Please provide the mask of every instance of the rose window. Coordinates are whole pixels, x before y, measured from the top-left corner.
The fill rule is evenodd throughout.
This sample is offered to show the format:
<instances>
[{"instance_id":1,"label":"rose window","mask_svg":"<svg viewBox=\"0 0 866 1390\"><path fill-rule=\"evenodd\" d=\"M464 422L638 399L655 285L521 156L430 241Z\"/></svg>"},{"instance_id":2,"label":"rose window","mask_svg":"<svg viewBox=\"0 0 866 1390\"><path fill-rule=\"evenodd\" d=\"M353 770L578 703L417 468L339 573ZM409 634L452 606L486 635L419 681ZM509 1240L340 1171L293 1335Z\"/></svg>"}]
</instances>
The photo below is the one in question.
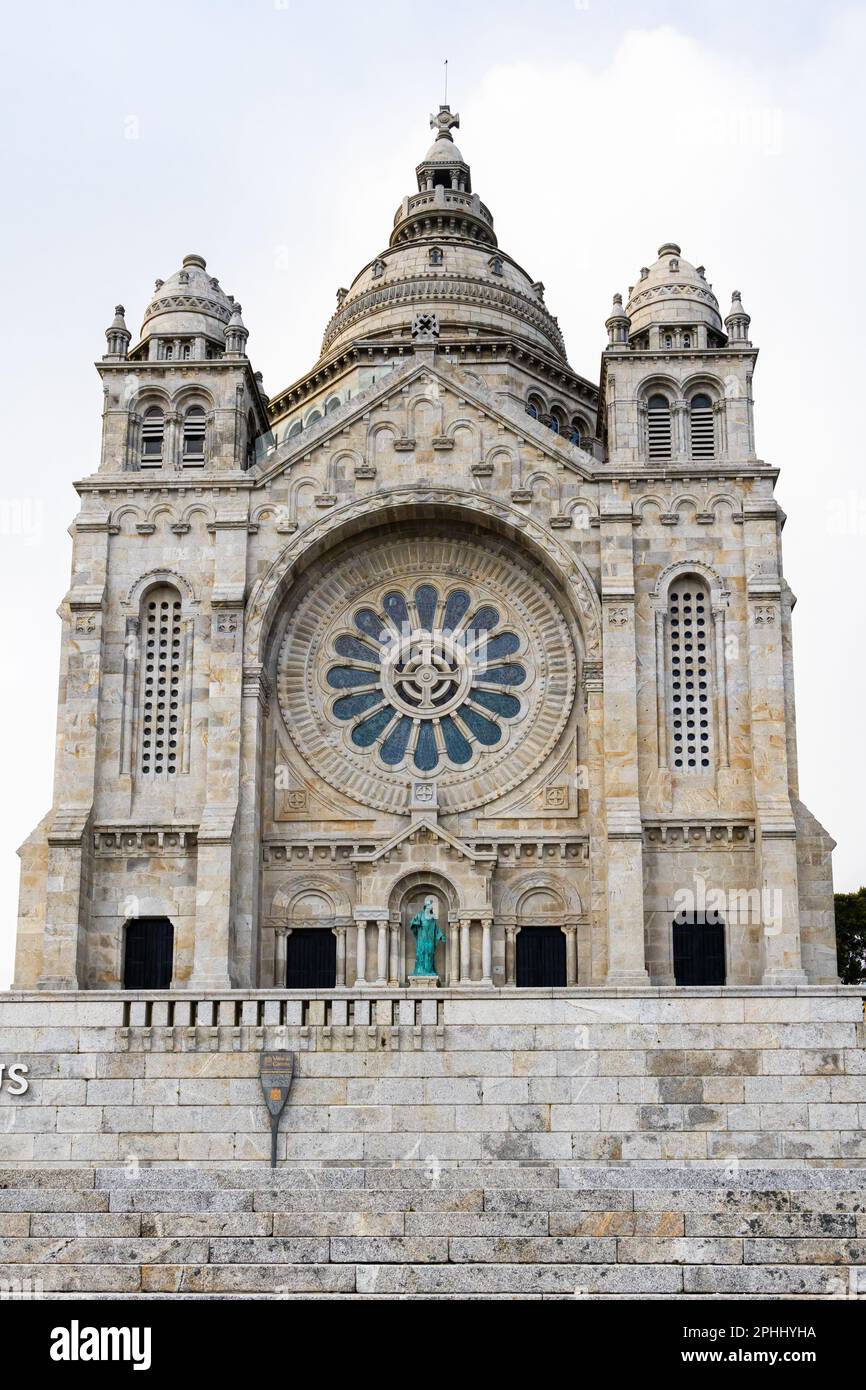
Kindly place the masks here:
<instances>
[{"instance_id":1,"label":"rose window","mask_svg":"<svg viewBox=\"0 0 866 1390\"><path fill-rule=\"evenodd\" d=\"M394 589L384 594L377 607L361 605L352 613L349 628L333 637L334 662L327 671L327 686L338 694L330 709L335 719L349 726L351 742L358 748L371 749L385 768L408 764L427 774L446 764L459 767L469 764L477 749L497 748L507 736L508 727L523 711L520 689L528 677L524 664L512 659L522 648L521 636L494 605L480 601L463 586L449 589L427 582L407 591Z\"/></svg>"},{"instance_id":2,"label":"rose window","mask_svg":"<svg viewBox=\"0 0 866 1390\"><path fill-rule=\"evenodd\" d=\"M562 735L572 708L576 676L575 648L556 593L539 569L526 566L511 545L485 542L457 528L449 536L435 529L358 543L321 562L305 576L287 605L277 664L277 689L284 730L321 784L317 796L326 818L357 821L359 805L403 814L408 808L414 781L435 778L438 808L445 813L491 803L535 774ZM329 800L325 783L346 800Z\"/></svg>"}]
</instances>

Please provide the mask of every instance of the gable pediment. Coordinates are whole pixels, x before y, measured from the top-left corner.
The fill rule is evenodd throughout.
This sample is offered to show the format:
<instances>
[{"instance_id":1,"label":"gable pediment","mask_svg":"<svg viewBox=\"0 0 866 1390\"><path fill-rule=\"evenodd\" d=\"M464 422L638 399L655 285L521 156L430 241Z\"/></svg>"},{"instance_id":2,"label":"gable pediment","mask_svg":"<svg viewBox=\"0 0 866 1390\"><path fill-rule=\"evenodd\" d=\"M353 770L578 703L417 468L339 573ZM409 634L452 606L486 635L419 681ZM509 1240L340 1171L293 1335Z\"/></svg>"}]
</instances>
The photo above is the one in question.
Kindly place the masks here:
<instances>
[{"instance_id":1,"label":"gable pediment","mask_svg":"<svg viewBox=\"0 0 866 1390\"><path fill-rule=\"evenodd\" d=\"M554 474L561 469L579 479L595 479L600 471L596 460L529 416L502 392L492 392L473 375L445 362L412 360L387 374L298 435L277 446L255 481L260 486L307 468L320 472L328 457L351 463L355 479L371 481L377 478L383 461L397 456L408 467L414 454L420 479L447 461L449 475L460 474L477 480L478 487L501 466L511 466L511 492L518 494L526 490L520 486L536 467ZM335 479L326 473L316 505L327 506L336 490ZM517 494L516 501L528 500Z\"/></svg>"},{"instance_id":2,"label":"gable pediment","mask_svg":"<svg viewBox=\"0 0 866 1390\"><path fill-rule=\"evenodd\" d=\"M400 830L384 843L370 851L359 851L352 856L355 863L376 863L386 858L404 844L428 843L437 845L453 854L472 862L495 862L496 852L476 850L466 842L444 830L432 817L422 817Z\"/></svg>"}]
</instances>

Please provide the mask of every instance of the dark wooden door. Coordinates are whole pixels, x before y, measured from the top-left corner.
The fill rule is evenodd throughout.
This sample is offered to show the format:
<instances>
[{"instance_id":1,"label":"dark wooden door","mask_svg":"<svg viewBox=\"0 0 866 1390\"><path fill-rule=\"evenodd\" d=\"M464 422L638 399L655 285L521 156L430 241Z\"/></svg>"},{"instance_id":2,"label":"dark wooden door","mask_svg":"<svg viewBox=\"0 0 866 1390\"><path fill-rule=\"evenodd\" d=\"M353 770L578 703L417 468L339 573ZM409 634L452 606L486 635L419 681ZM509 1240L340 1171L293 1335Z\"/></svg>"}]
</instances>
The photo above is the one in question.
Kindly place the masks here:
<instances>
[{"instance_id":1,"label":"dark wooden door","mask_svg":"<svg viewBox=\"0 0 866 1390\"><path fill-rule=\"evenodd\" d=\"M126 989L166 989L172 984L174 926L168 918L139 918L131 921L126 925L123 984Z\"/></svg>"},{"instance_id":2,"label":"dark wooden door","mask_svg":"<svg viewBox=\"0 0 866 1390\"><path fill-rule=\"evenodd\" d=\"M287 967L286 988L293 989L335 988L336 980L336 937L331 930L324 928L314 929L292 929L287 942Z\"/></svg>"},{"instance_id":3,"label":"dark wooden door","mask_svg":"<svg viewBox=\"0 0 866 1390\"><path fill-rule=\"evenodd\" d=\"M564 934L559 927L539 927L530 926L521 928L516 939L516 984L522 987L557 987L566 985L566 944Z\"/></svg>"},{"instance_id":4,"label":"dark wooden door","mask_svg":"<svg viewBox=\"0 0 866 1390\"><path fill-rule=\"evenodd\" d=\"M675 981L677 985L692 986L700 985L709 986L724 985L726 978L724 925L715 913L693 913L678 916L673 922L673 954Z\"/></svg>"}]
</instances>

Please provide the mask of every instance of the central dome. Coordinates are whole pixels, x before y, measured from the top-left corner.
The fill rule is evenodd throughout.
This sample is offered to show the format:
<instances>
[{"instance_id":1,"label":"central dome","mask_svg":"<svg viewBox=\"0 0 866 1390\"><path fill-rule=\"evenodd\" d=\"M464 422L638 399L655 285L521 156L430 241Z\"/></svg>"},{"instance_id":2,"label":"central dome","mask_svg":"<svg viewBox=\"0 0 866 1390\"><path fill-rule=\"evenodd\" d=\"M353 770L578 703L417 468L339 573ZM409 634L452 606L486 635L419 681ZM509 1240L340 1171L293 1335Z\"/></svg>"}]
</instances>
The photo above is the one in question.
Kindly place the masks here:
<instances>
[{"instance_id":1,"label":"central dome","mask_svg":"<svg viewBox=\"0 0 866 1390\"><path fill-rule=\"evenodd\" d=\"M322 347L324 358L359 340L411 340L413 319L419 314L434 315L441 341L458 344L511 337L564 363L567 355L558 323L545 306L543 285L531 278L516 261L498 248L491 212L472 190L470 169L449 133L460 119L445 105L430 120L438 136L416 170L418 192L404 198L395 215L389 246L358 273L348 290L339 292L337 309L326 327Z\"/></svg>"}]
</instances>

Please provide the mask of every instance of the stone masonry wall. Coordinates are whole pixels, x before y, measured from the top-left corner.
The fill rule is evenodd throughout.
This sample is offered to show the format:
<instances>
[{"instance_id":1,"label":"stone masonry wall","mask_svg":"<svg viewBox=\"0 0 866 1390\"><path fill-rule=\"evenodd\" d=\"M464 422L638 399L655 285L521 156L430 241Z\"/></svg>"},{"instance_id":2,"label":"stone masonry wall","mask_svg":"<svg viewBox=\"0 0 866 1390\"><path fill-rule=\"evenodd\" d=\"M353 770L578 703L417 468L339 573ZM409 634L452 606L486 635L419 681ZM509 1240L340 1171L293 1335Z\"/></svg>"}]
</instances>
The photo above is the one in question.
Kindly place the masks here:
<instances>
[{"instance_id":1,"label":"stone masonry wall","mask_svg":"<svg viewBox=\"0 0 866 1390\"><path fill-rule=\"evenodd\" d=\"M258 1078L262 1048L290 1048L297 1056L296 1077L280 1128L279 1159L291 1165L561 1163L761 1165L866 1165L866 1054L861 992L852 988L588 991L487 990L476 988L429 992L398 990L334 991L298 996L233 991L217 998L191 994L9 994L0 1001L0 1061L27 1063L31 1088L20 1097L0 1088L0 1165L265 1165L269 1155L269 1127Z\"/></svg>"}]
</instances>

